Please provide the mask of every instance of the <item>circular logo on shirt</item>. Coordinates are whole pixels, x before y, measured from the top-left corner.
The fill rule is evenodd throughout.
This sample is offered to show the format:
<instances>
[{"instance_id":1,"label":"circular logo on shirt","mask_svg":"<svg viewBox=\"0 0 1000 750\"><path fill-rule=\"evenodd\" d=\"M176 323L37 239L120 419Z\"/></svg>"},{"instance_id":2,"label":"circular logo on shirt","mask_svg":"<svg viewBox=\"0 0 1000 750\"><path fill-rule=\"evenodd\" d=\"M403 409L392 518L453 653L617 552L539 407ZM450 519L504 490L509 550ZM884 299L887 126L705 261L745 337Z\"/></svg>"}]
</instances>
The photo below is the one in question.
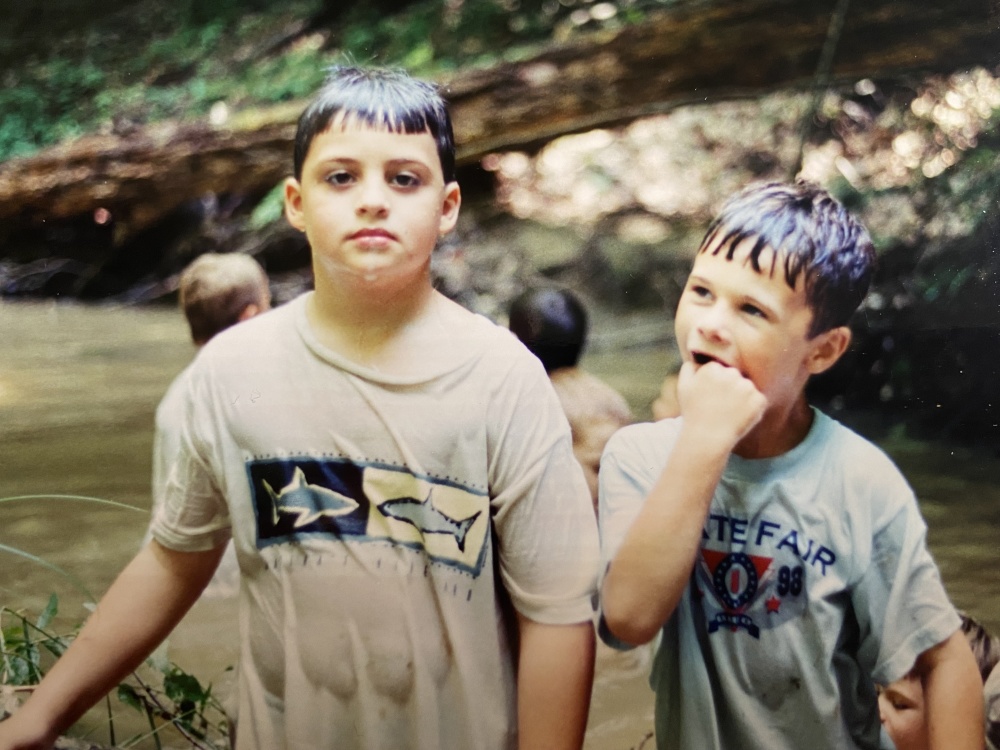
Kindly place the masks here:
<instances>
[{"instance_id":1,"label":"circular logo on shirt","mask_svg":"<svg viewBox=\"0 0 1000 750\"><path fill-rule=\"evenodd\" d=\"M730 553L723 558L713 572L713 587L717 595L730 610L740 611L754 599L758 588L759 580L756 568L749 556L743 553Z\"/></svg>"}]
</instances>

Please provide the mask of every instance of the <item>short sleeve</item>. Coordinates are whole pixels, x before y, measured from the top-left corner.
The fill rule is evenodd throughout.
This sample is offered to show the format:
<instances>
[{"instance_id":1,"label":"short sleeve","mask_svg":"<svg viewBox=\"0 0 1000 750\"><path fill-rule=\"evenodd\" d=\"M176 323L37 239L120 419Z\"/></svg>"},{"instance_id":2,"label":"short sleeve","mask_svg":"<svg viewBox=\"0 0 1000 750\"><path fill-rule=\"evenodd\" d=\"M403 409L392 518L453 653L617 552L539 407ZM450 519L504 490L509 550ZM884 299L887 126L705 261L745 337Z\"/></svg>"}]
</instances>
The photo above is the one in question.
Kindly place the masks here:
<instances>
[{"instance_id":1,"label":"short sleeve","mask_svg":"<svg viewBox=\"0 0 1000 750\"><path fill-rule=\"evenodd\" d=\"M591 620L599 551L596 523L590 494L581 469L573 454L569 426L542 366L526 355L517 358L489 398L489 481L501 580L516 609L527 618L546 624L573 624Z\"/></svg>"},{"instance_id":2,"label":"short sleeve","mask_svg":"<svg viewBox=\"0 0 1000 750\"><path fill-rule=\"evenodd\" d=\"M911 490L893 466L892 475L895 480L879 503L887 510L877 515L872 533L870 556L858 574L859 578L852 590L852 599L861 629L859 655L863 661L874 665L873 676L877 683L887 684L904 676L923 652L947 639L960 625L960 619L949 599L937 568L926 546L926 526Z\"/></svg>"},{"instance_id":3,"label":"short sleeve","mask_svg":"<svg viewBox=\"0 0 1000 750\"><path fill-rule=\"evenodd\" d=\"M181 412L176 437L176 453L163 486L162 503L155 509L150 528L151 535L168 548L180 551L202 551L214 548L228 541L231 535L228 507L217 480L217 474L213 459L213 424L211 400L203 372L193 369L183 383L183 389L177 401Z\"/></svg>"},{"instance_id":4,"label":"short sleeve","mask_svg":"<svg viewBox=\"0 0 1000 750\"><path fill-rule=\"evenodd\" d=\"M609 441L602 456L599 475L599 506L598 513L601 548L601 577L605 573L640 511L655 480L662 471L673 444L674 433L669 420L655 424L635 424L618 431ZM598 632L604 642L620 651L633 647L614 637L606 627L602 616L599 621Z\"/></svg>"}]
</instances>

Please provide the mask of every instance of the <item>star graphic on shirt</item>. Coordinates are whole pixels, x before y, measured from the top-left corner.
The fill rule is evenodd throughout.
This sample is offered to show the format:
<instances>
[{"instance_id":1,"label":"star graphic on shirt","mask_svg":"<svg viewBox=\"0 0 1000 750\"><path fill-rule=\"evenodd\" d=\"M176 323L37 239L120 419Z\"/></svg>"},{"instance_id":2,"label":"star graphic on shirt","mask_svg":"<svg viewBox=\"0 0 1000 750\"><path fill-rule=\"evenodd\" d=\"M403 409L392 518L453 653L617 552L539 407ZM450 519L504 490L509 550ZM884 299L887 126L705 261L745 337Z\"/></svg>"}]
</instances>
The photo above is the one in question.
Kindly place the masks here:
<instances>
[{"instance_id":1,"label":"star graphic on shirt","mask_svg":"<svg viewBox=\"0 0 1000 750\"><path fill-rule=\"evenodd\" d=\"M296 467L291 481L276 494L267 481L263 481L263 485L270 496L274 507L274 523L279 522L278 513L294 514L298 516L293 527L298 528L318 520L321 516L332 517L344 515L352 512L359 507L358 501L334 490L307 482L302 467Z\"/></svg>"},{"instance_id":2,"label":"star graphic on shirt","mask_svg":"<svg viewBox=\"0 0 1000 750\"><path fill-rule=\"evenodd\" d=\"M780 609L781 603L781 599L773 595L767 599L765 603L767 612L769 613L778 613Z\"/></svg>"}]
</instances>

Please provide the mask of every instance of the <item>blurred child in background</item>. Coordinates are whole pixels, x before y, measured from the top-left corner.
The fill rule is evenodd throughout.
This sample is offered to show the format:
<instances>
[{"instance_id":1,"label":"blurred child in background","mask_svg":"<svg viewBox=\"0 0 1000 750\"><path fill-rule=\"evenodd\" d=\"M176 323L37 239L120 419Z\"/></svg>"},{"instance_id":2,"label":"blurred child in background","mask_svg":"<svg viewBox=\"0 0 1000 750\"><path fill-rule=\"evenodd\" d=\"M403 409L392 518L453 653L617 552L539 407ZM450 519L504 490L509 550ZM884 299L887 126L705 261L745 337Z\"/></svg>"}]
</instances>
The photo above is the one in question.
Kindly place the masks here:
<instances>
[{"instance_id":1,"label":"blurred child in background","mask_svg":"<svg viewBox=\"0 0 1000 750\"><path fill-rule=\"evenodd\" d=\"M579 298L567 289L528 289L512 302L509 313L509 328L542 363L558 396L571 427L574 454L584 470L596 511L597 501L597 477L600 460L605 444L615 431L633 421L631 410L623 396L603 381L578 366L588 335L588 316Z\"/></svg>"}]
</instances>

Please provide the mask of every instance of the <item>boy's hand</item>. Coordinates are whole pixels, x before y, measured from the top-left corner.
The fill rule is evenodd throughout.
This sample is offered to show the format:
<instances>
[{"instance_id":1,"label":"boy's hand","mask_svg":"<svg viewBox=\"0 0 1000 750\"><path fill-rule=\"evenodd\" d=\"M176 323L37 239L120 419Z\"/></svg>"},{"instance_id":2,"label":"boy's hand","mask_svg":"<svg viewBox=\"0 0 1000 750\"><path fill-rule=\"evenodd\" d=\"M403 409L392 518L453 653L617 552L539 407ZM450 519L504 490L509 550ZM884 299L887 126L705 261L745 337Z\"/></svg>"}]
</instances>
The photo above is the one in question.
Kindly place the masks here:
<instances>
[{"instance_id":1,"label":"boy's hand","mask_svg":"<svg viewBox=\"0 0 1000 750\"><path fill-rule=\"evenodd\" d=\"M678 386L678 398L685 431L695 430L696 434L729 451L761 420L767 405L766 398L757 389L753 383L736 369L713 361L699 366L689 362L684 363L679 373Z\"/></svg>"},{"instance_id":2,"label":"boy's hand","mask_svg":"<svg viewBox=\"0 0 1000 750\"><path fill-rule=\"evenodd\" d=\"M609 566L602 585L602 609L606 626L617 639L629 644L640 645L653 639L674 611L689 582L700 544L705 520L717 483L735 446L762 418L768 401L737 369L710 361L700 366L685 362L678 375L678 397L682 419L680 434L662 471Z\"/></svg>"},{"instance_id":3,"label":"boy's hand","mask_svg":"<svg viewBox=\"0 0 1000 750\"><path fill-rule=\"evenodd\" d=\"M23 722L17 718L17 711L13 715L0 723L0 750L48 750L53 747L55 738L43 734L35 728L28 726L22 726Z\"/></svg>"}]
</instances>

